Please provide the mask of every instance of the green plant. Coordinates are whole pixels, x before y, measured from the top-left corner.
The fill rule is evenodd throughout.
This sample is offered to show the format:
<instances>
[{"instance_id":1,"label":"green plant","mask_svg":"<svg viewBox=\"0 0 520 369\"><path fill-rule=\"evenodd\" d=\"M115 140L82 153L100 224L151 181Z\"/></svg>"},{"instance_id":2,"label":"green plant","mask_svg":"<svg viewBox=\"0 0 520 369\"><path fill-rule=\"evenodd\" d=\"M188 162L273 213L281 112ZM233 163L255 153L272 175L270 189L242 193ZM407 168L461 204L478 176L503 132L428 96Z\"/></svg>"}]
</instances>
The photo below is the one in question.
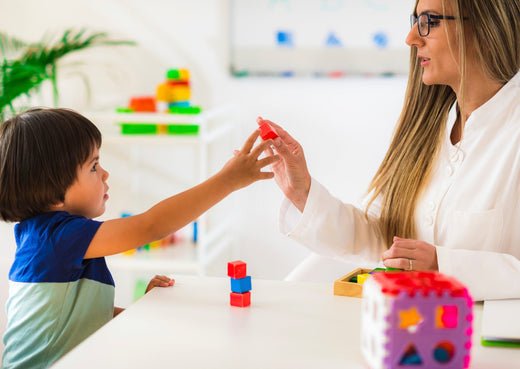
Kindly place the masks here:
<instances>
[{"instance_id":1,"label":"green plant","mask_svg":"<svg viewBox=\"0 0 520 369\"><path fill-rule=\"evenodd\" d=\"M23 95L30 96L44 81L49 80L52 86L54 106L58 104L59 95L57 84L58 61L64 56L77 51L96 46L125 45L134 45L133 41L111 40L105 32L89 32L84 29L76 31L68 28L59 38L44 38L42 42L30 43L0 32L0 56L1 60L0 79L0 121L2 121L8 108L12 114L17 113L12 101Z\"/></svg>"}]
</instances>

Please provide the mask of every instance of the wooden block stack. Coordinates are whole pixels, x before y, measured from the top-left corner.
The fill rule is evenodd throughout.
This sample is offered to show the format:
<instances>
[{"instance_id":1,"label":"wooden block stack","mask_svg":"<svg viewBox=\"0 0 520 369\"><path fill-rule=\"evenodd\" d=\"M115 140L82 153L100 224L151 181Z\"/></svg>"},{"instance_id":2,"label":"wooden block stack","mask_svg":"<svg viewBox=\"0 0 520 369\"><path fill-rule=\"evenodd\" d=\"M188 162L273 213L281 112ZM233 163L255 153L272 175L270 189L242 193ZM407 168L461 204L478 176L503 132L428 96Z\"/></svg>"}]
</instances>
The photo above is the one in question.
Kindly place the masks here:
<instances>
[{"instance_id":1,"label":"wooden block stack","mask_svg":"<svg viewBox=\"0 0 520 369\"><path fill-rule=\"evenodd\" d=\"M241 307L245 307L250 306L251 300L251 294L250 292L252 288L251 281L251 277L246 275L247 273L247 264L241 260L237 260L228 263L228 276L230 277L231 283L230 304L233 306Z\"/></svg>"}]
</instances>

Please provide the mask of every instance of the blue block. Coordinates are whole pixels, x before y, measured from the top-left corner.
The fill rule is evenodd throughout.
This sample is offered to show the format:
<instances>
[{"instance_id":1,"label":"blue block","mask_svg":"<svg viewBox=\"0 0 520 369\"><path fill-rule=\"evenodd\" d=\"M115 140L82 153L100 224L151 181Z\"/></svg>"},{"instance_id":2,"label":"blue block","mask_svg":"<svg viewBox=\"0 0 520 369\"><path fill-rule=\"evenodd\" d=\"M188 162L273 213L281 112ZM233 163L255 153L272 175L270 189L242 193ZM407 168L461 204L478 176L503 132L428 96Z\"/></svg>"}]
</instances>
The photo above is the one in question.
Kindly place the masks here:
<instances>
[{"instance_id":1,"label":"blue block","mask_svg":"<svg viewBox=\"0 0 520 369\"><path fill-rule=\"evenodd\" d=\"M231 282L231 288L232 292L239 293L244 293L249 291L252 289L251 278L250 276L246 276L246 277L238 279L232 278L230 278Z\"/></svg>"}]
</instances>

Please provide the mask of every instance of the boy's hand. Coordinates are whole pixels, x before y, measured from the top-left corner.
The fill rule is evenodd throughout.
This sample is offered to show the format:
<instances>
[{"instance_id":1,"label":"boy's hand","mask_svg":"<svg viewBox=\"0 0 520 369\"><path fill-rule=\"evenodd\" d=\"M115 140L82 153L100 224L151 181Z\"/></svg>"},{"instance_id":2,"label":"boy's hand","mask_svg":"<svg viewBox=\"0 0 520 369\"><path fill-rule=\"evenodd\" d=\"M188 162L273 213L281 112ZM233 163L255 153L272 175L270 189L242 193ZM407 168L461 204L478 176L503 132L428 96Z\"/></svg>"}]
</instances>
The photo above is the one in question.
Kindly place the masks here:
<instances>
[{"instance_id":1,"label":"boy's hand","mask_svg":"<svg viewBox=\"0 0 520 369\"><path fill-rule=\"evenodd\" d=\"M253 145L261 133L258 128L250 135L241 150L235 150L234 157L229 160L222 169L221 173L234 191L247 186L259 180L274 178L273 172L263 172L261 169L279 160L279 156L275 155L259 159L259 156L272 144L272 140L267 140L262 142L256 146Z\"/></svg>"},{"instance_id":2,"label":"boy's hand","mask_svg":"<svg viewBox=\"0 0 520 369\"><path fill-rule=\"evenodd\" d=\"M149 283L146 289L145 293L147 293L152 289L155 287L166 287L173 286L175 282L175 280L166 276L162 275L155 275Z\"/></svg>"}]
</instances>

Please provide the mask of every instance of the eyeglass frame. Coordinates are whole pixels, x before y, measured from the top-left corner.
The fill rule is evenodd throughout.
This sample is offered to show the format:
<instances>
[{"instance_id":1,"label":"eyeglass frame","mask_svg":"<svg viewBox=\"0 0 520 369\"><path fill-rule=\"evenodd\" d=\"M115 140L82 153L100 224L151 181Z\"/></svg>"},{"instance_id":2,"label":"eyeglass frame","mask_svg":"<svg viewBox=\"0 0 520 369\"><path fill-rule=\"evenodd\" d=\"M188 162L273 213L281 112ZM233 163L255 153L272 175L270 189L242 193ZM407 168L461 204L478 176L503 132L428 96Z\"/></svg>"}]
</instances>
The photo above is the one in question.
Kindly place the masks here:
<instances>
[{"instance_id":1,"label":"eyeglass frame","mask_svg":"<svg viewBox=\"0 0 520 369\"><path fill-rule=\"evenodd\" d=\"M419 36L423 37L427 37L430 33L431 29L432 19L437 20L454 20L458 18L454 16L444 15L438 15L427 13L425 12L418 15L412 14L411 13L410 18L411 28L413 28L417 23L417 27L419 35ZM427 18L427 27L428 25L427 33L424 35L421 34L420 28L418 22L419 24L419 19L421 16L425 16L426 14ZM463 17L462 19L467 19L467 17Z\"/></svg>"}]
</instances>

